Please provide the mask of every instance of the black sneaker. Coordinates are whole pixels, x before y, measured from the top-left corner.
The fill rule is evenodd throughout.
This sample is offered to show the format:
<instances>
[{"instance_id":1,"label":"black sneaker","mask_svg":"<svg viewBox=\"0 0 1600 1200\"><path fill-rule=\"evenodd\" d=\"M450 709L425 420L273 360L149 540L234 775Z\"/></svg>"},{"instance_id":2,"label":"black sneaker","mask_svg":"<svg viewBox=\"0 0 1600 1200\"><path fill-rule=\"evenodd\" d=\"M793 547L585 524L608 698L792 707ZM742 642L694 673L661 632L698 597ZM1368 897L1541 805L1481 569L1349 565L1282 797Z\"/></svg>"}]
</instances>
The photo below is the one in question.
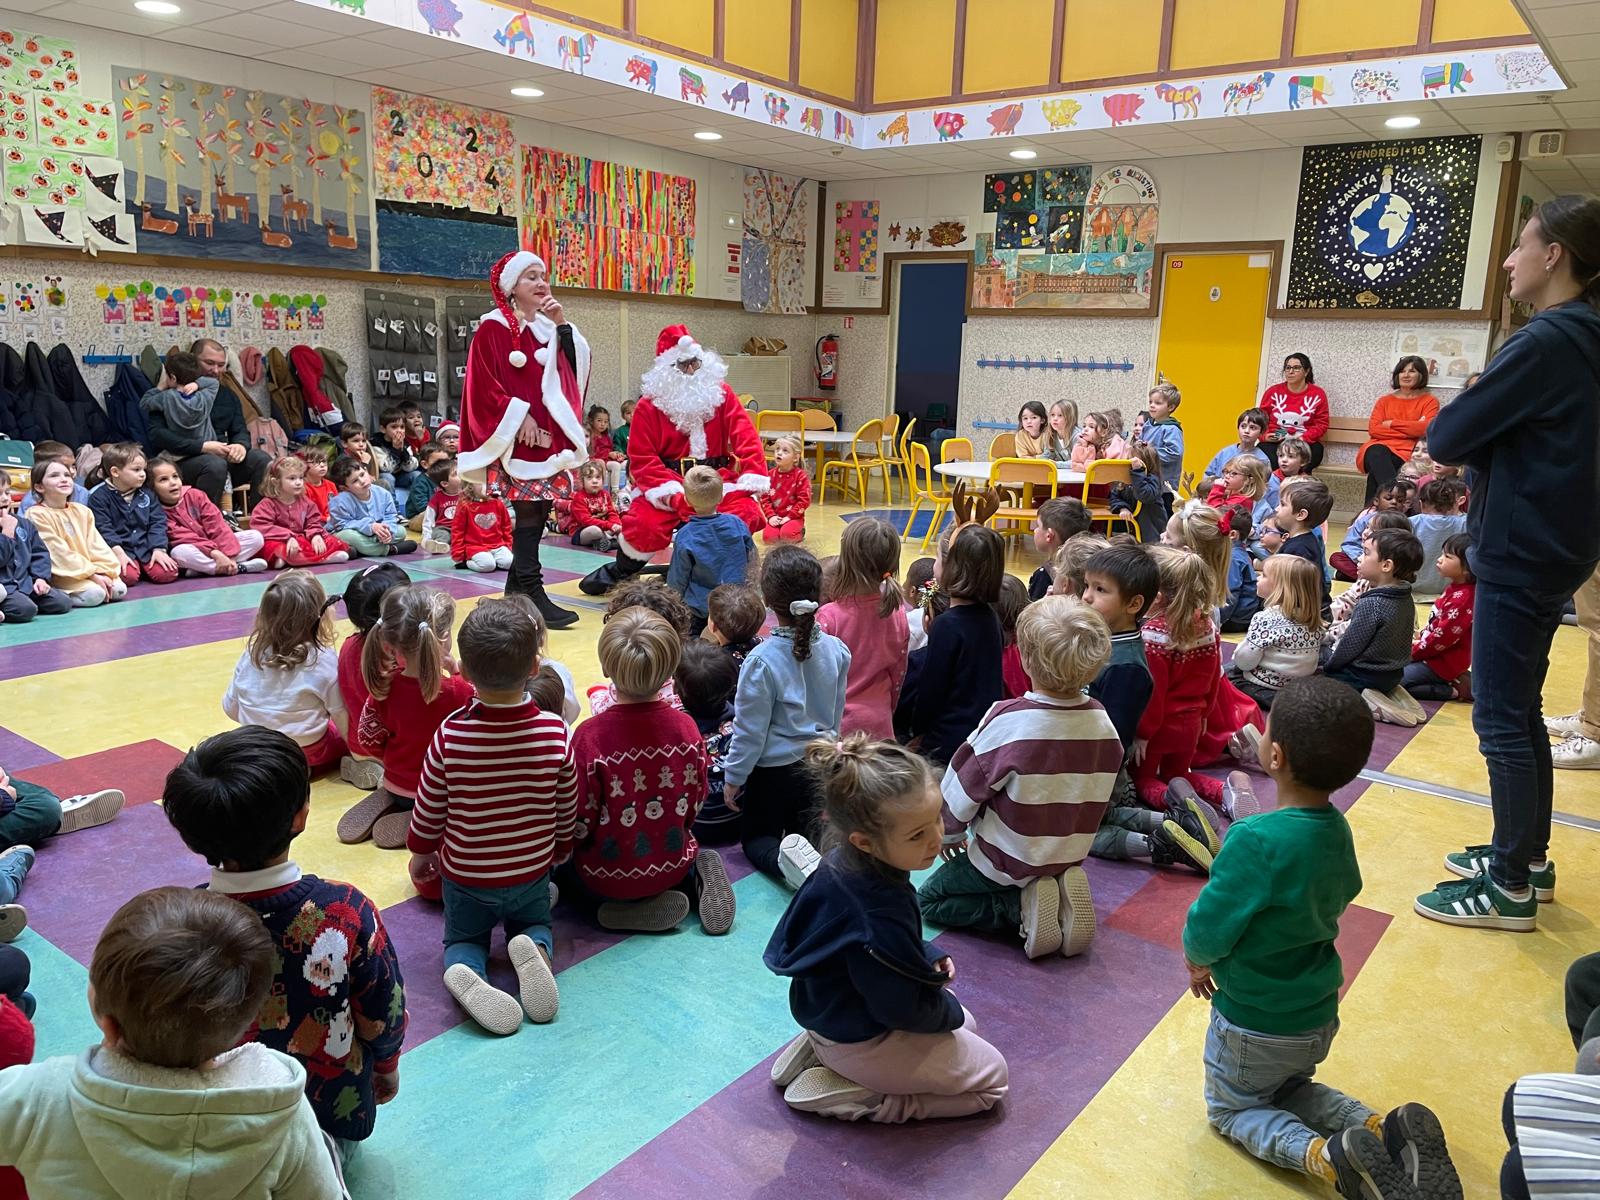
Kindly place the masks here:
<instances>
[{"instance_id":1,"label":"black sneaker","mask_svg":"<svg viewBox=\"0 0 1600 1200\"><path fill-rule=\"evenodd\" d=\"M1220 831L1214 823L1214 811L1202 801L1187 780L1179 779L1169 784L1166 793L1167 817L1179 825L1191 838L1203 844L1213 857L1220 849Z\"/></svg>"},{"instance_id":2,"label":"black sneaker","mask_svg":"<svg viewBox=\"0 0 1600 1200\"><path fill-rule=\"evenodd\" d=\"M1383 1140L1387 1153L1406 1172L1418 1195L1426 1200L1463 1200L1463 1188L1449 1153L1441 1123L1431 1110L1419 1103L1407 1103L1385 1115L1383 1126Z\"/></svg>"},{"instance_id":3,"label":"black sneaker","mask_svg":"<svg viewBox=\"0 0 1600 1200\"><path fill-rule=\"evenodd\" d=\"M1214 859L1204 841L1194 838L1174 820L1169 819L1148 836L1153 864L1160 866L1176 864L1186 866L1208 875Z\"/></svg>"},{"instance_id":4,"label":"black sneaker","mask_svg":"<svg viewBox=\"0 0 1600 1200\"><path fill-rule=\"evenodd\" d=\"M1361 1126L1345 1130L1327 1141L1327 1151L1336 1173L1336 1189L1347 1200L1418 1200L1419 1195L1403 1168L1391 1158L1382 1141L1368 1128Z\"/></svg>"}]
</instances>

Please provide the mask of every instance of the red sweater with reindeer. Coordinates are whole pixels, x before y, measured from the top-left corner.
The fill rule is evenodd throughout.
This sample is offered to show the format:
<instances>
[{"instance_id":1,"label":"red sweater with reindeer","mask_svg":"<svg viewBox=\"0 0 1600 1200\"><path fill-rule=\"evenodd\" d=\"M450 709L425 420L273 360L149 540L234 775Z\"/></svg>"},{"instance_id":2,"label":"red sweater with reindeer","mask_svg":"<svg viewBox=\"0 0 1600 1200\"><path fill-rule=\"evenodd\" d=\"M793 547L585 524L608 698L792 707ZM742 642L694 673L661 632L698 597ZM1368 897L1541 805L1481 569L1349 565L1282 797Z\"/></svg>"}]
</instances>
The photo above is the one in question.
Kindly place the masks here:
<instances>
[{"instance_id":1,"label":"red sweater with reindeer","mask_svg":"<svg viewBox=\"0 0 1600 1200\"><path fill-rule=\"evenodd\" d=\"M600 492L594 494L582 489L572 493L561 521L561 529L569 536L575 536L585 528L595 525L608 532L619 530L621 522L620 514L611 493L603 488Z\"/></svg>"},{"instance_id":2,"label":"red sweater with reindeer","mask_svg":"<svg viewBox=\"0 0 1600 1200\"><path fill-rule=\"evenodd\" d=\"M512 539L512 528L509 513L503 501L495 497L473 500L464 494L457 499L451 533L451 548L453 560L458 563L467 561L473 554L509 547Z\"/></svg>"},{"instance_id":3,"label":"red sweater with reindeer","mask_svg":"<svg viewBox=\"0 0 1600 1200\"><path fill-rule=\"evenodd\" d=\"M805 470L796 467L783 471L775 471L770 476L771 490L758 496L758 502L765 517L779 517L787 521L801 519L812 502L812 493L810 479Z\"/></svg>"}]
</instances>

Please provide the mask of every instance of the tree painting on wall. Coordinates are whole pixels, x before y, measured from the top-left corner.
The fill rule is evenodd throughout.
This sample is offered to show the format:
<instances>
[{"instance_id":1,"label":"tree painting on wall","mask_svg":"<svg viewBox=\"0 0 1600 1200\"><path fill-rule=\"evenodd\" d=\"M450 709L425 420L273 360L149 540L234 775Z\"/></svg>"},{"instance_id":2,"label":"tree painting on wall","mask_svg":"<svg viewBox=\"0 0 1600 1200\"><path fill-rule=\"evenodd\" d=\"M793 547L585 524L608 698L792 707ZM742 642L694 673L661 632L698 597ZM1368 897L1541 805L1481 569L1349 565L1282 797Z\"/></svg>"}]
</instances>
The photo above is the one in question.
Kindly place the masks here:
<instances>
[{"instance_id":1,"label":"tree painting on wall","mask_svg":"<svg viewBox=\"0 0 1600 1200\"><path fill-rule=\"evenodd\" d=\"M805 313L805 261L809 226L807 180L790 178L762 169L746 168L741 262L741 295L745 311L775 313Z\"/></svg>"},{"instance_id":2,"label":"tree painting on wall","mask_svg":"<svg viewBox=\"0 0 1600 1200\"><path fill-rule=\"evenodd\" d=\"M157 75L114 68L122 127L121 160L127 172L127 208L152 238L145 246L156 253L361 269L371 266L371 237L365 202L365 113L359 109L172 75ZM339 184L324 191L323 184L336 177ZM311 198L302 196L309 180Z\"/></svg>"}]
</instances>

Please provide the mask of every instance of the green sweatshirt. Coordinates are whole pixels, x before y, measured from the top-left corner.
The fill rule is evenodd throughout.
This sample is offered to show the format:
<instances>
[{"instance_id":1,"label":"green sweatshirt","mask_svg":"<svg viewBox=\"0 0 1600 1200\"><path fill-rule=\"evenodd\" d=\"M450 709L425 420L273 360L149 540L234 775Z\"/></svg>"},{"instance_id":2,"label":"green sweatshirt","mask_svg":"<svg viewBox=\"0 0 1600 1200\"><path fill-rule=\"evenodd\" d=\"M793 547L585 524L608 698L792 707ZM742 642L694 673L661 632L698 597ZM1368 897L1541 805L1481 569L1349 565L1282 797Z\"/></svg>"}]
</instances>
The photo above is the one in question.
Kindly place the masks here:
<instances>
[{"instance_id":1,"label":"green sweatshirt","mask_svg":"<svg viewBox=\"0 0 1600 1200\"><path fill-rule=\"evenodd\" d=\"M1184 951L1191 964L1210 967L1216 984L1215 1007L1231 1023L1265 1034L1294 1035L1315 1029L1336 1018L1343 967L1334 943L1340 917L1362 887L1350 830L1343 815L1331 806L1315 809L1282 809L1247 818L1231 826L1208 882L1189 911L1183 934Z\"/></svg>"}]
</instances>

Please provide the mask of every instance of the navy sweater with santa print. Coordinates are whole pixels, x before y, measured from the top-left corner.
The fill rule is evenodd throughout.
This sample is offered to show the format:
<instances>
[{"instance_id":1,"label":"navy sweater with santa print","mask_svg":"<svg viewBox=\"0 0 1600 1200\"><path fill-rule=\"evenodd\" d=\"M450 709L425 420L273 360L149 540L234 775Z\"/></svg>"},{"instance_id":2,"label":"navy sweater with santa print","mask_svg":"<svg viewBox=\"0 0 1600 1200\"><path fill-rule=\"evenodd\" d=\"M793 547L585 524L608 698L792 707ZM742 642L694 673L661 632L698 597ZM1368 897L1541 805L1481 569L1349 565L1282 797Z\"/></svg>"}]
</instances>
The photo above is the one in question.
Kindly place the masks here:
<instances>
[{"instance_id":1,"label":"navy sweater with santa print","mask_svg":"<svg viewBox=\"0 0 1600 1200\"><path fill-rule=\"evenodd\" d=\"M293 862L252 872L213 871L210 888L234 897L258 913L272 937L278 969L258 1020L253 1040L294 1057L306 1068L306 1093L321 1128L335 1139L358 1141L371 1136L377 1115L372 1076L396 1072L407 1023L403 982L398 959L377 907L353 885L302 874Z\"/></svg>"}]
</instances>

